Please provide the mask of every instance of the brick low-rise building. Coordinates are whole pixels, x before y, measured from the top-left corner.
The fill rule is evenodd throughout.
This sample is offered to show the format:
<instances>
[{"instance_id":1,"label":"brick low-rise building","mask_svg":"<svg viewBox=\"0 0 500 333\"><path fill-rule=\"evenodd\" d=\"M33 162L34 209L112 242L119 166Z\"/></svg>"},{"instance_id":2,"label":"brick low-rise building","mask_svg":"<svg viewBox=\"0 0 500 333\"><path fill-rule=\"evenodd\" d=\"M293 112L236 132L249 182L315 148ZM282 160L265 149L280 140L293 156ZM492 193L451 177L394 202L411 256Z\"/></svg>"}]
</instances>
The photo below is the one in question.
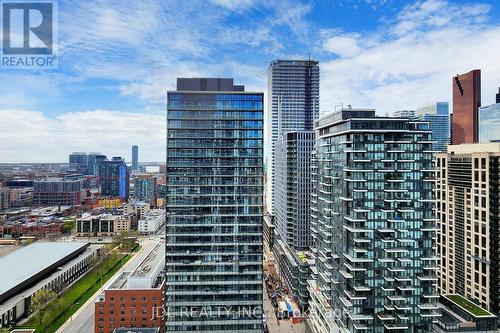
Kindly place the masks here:
<instances>
[{"instance_id":1,"label":"brick low-rise building","mask_svg":"<svg viewBox=\"0 0 500 333\"><path fill-rule=\"evenodd\" d=\"M125 271L114 279L104 290L95 303L95 333L111 333L118 328L159 328L159 332L163 332L163 304L165 252L165 246L164 242L158 242L150 251L147 256L133 272Z\"/></svg>"},{"instance_id":2,"label":"brick low-rise building","mask_svg":"<svg viewBox=\"0 0 500 333\"><path fill-rule=\"evenodd\" d=\"M55 222L51 223L40 223L18 224L12 224L0 225L0 238L12 238L16 239L23 236L34 236L38 238L45 237L51 235L61 235L63 231L64 222Z\"/></svg>"}]
</instances>

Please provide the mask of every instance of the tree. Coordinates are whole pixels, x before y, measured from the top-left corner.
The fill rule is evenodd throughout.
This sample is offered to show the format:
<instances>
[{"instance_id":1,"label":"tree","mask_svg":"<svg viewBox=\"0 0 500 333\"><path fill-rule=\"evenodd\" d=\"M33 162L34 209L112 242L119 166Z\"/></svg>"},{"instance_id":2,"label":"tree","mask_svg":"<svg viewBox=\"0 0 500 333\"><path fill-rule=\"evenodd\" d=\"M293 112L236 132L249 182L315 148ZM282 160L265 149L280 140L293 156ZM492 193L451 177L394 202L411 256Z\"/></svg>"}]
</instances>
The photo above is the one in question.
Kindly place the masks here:
<instances>
[{"instance_id":1,"label":"tree","mask_svg":"<svg viewBox=\"0 0 500 333\"><path fill-rule=\"evenodd\" d=\"M75 220L71 219L67 219L64 223L63 228L63 233L69 235L67 234L71 234L75 228Z\"/></svg>"},{"instance_id":2,"label":"tree","mask_svg":"<svg viewBox=\"0 0 500 333\"><path fill-rule=\"evenodd\" d=\"M128 251L131 251L135 244L136 238L137 237L135 233L131 232L124 231L124 232L117 233L114 238L114 242L118 245L119 245L121 249Z\"/></svg>"},{"instance_id":3,"label":"tree","mask_svg":"<svg viewBox=\"0 0 500 333\"><path fill-rule=\"evenodd\" d=\"M41 289L33 296L32 301L32 308L33 312L37 312L38 313L39 323L41 326L43 319L43 317L48 307L48 303L58 295L53 290L47 289Z\"/></svg>"}]
</instances>

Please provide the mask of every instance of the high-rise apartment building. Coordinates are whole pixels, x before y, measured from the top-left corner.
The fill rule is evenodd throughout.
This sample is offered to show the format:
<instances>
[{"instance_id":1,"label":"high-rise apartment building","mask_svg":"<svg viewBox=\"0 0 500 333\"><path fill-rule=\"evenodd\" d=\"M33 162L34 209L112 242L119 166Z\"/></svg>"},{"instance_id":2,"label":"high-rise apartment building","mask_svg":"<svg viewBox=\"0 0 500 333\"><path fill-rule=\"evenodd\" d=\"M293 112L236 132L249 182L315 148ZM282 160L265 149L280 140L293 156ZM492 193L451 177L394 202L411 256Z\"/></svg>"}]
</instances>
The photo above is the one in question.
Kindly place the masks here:
<instances>
[{"instance_id":1,"label":"high-rise apartment building","mask_svg":"<svg viewBox=\"0 0 500 333\"><path fill-rule=\"evenodd\" d=\"M268 71L268 110L266 118L267 125L266 132L266 149L267 185L267 210L274 214L274 190L275 182L274 178L275 162L275 143L283 133L294 131L312 131L314 126L314 122L319 116L319 62L312 60L273 60L270 65Z\"/></svg>"},{"instance_id":2,"label":"high-rise apartment building","mask_svg":"<svg viewBox=\"0 0 500 333\"><path fill-rule=\"evenodd\" d=\"M426 121L430 123L430 128L432 132L433 150L438 151L446 151L446 147L450 142L450 123L449 104L446 102L438 102L433 104L422 107L416 110L398 110L393 113L394 117L406 118L410 118L410 119Z\"/></svg>"},{"instance_id":3,"label":"high-rise apartment building","mask_svg":"<svg viewBox=\"0 0 500 333\"><path fill-rule=\"evenodd\" d=\"M58 178L46 178L33 181L33 205L52 205L75 206L80 205L81 202L82 180L66 180Z\"/></svg>"},{"instance_id":4,"label":"high-rise apartment building","mask_svg":"<svg viewBox=\"0 0 500 333\"><path fill-rule=\"evenodd\" d=\"M275 143L275 198L274 202L275 212L275 225L278 236L273 250L278 264L279 275L303 309L308 306L308 298L307 283L310 259L307 251L311 243L310 222L310 198L312 187L310 174L311 156L314 144L314 131L296 131L283 133Z\"/></svg>"},{"instance_id":5,"label":"high-rise apartment building","mask_svg":"<svg viewBox=\"0 0 500 333\"><path fill-rule=\"evenodd\" d=\"M167 178L166 231L166 281L165 301L166 305L166 332L236 332L259 333L263 332L262 311L262 251L263 197L263 93L244 92L244 87L233 85L233 79L181 79L177 79L177 90L168 92L166 174Z\"/></svg>"},{"instance_id":6,"label":"high-rise apartment building","mask_svg":"<svg viewBox=\"0 0 500 333\"><path fill-rule=\"evenodd\" d=\"M316 141L313 163L313 189L311 205L311 228L314 244L310 251L315 254L315 267L309 284L311 313L309 325L314 333L343 332L389 332L395 330L402 332L429 332L433 317L438 316L434 286L436 282L436 260L434 244L435 226L433 188L434 175L431 134L428 123L402 118L377 117L374 110L345 109L322 117L315 124Z\"/></svg>"},{"instance_id":7,"label":"high-rise apartment building","mask_svg":"<svg viewBox=\"0 0 500 333\"><path fill-rule=\"evenodd\" d=\"M87 168L86 175L93 175L97 176L98 174L98 165L101 161L105 161L107 158L106 156L101 154L102 153L94 152L90 152L87 156Z\"/></svg>"},{"instance_id":8,"label":"high-rise apartment building","mask_svg":"<svg viewBox=\"0 0 500 333\"><path fill-rule=\"evenodd\" d=\"M314 132L310 131L297 131L295 132L288 132L282 135L275 144L276 160L276 169L275 174L276 178L275 197L275 225L277 229L278 236L284 241L292 247L298 250L306 250L310 246L311 238L309 229L310 215L310 210L309 199L312 188L310 175L311 159L311 155L314 144Z\"/></svg>"},{"instance_id":9,"label":"high-rise apartment building","mask_svg":"<svg viewBox=\"0 0 500 333\"><path fill-rule=\"evenodd\" d=\"M500 87L499 92L496 96L496 103L491 105L486 106L479 108L479 142L483 143L491 141L500 141Z\"/></svg>"},{"instance_id":10,"label":"high-rise apartment building","mask_svg":"<svg viewBox=\"0 0 500 333\"><path fill-rule=\"evenodd\" d=\"M85 175L98 175L98 162L106 160L106 156L100 153L96 152L84 153L86 152L73 152L69 157L70 169L81 173Z\"/></svg>"},{"instance_id":11,"label":"high-rise apartment building","mask_svg":"<svg viewBox=\"0 0 500 333\"><path fill-rule=\"evenodd\" d=\"M481 105L481 70L474 70L467 73L455 76L452 80L453 100L452 145L456 145L464 143L477 143L479 138L478 133L478 110Z\"/></svg>"},{"instance_id":12,"label":"high-rise apartment building","mask_svg":"<svg viewBox=\"0 0 500 333\"><path fill-rule=\"evenodd\" d=\"M138 159L139 149L137 145L133 145L132 148L132 169L133 171L137 171L139 168L138 163Z\"/></svg>"},{"instance_id":13,"label":"high-rise apartment building","mask_svg":"<svg viewBox=\"0 0 500 333\"><path fill-rule=\"evenodd\" d=\"M0 187L0 210L3 209L9 208L11 205L11 192L10 188L6 187Z\"/></svg>"},{"instance_id":14,"label":"high-rise apartment building","mask_svg":"<svg viewBox=\"0 0 500 333\"><path fill-rule=\"evenodd\" d=\"M157 188L157 180L156 176L147 174L145 175L137 175L133 176L134 182L134 199L140 201L146 202L154 206L156 205L156 201L158 197Z\"/></svg>"},{"instance_id":15,"label":"high-rise apartment building","mask_svg":"<svg viewBox=\"0 0 500 333\"><path fill-rule=\"evenodd\" d=\"M436 154L436 191L438 226L438 253L440 260L438 275L439 279L439 291L443 294L459 294L477 302L497 315L500 311L500 203L498 199L500 195L500 143L448 146L448 153Z\"/></svg>"},{"instance_id":16,"label":"high-rise apartment building","mask_svg":"<svg viewBox=\"0 0 500 333\"><path fill-rule=\"evenodd\" d=\"M417 109L415 113L416 119L429 122L432 134L433 148L434 151L446 151L447 147L450 142L450 125L449 102L439 102Z\"/></svg>"},{"instance_id":17,"label":"high-rise apartment building","mask_svg":"<svg viewBox=\"0 0 500 333\"><path fill-rule=\"evenodd\" d=\"M87 172L88 164L88 157L86 153L84 152L74 152L69 155L69 160L70 168L78 172L85 173Z\"/></svg>"},{"instance_id":18,"label":"high-rise apartment building","mask_svg":"<svg viewBox=\"0 0 500 333\"><path fill-rule=\"evenodd\" d=\"M128 201L129 191L129 170L125 163L124 159L120 157L113 157L111 161L101 161L98 165L98 172L101 189L101 195L106 196L119 197Z\"/></svg>"}]
</instances>

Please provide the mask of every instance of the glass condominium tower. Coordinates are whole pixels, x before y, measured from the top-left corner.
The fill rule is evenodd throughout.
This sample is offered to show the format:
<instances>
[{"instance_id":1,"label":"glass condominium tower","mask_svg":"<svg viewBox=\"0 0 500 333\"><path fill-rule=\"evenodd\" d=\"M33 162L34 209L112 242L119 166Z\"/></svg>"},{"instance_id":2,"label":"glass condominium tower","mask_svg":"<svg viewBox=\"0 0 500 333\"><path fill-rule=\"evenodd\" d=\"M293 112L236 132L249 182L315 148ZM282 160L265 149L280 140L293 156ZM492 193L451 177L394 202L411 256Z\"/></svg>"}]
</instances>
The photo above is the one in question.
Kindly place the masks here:
<instances>
[{"instance_id":1,"label":"glass condominium tower","mask_svg":"<svg viewBox=\"0 0 500 333\"><path fill-rule=\"evenodd\" d=\"M266 172L267 176L266 201L268 213L274 214L274 197L275 175L274 170L276 161L275 150L275 143L283 133L294 131L313 131L314 122L319 116L319 62L312 60L277 60L271 62L268 71L268 93L266 121Z\"/></svg>"},{"instance_id":2,"label":"glass condominium tower","mask_svg":"<svg viewBox=\"0 0 500 333\"><path fill-rule=\"evenodd\" d=\"M245 92L243 86L233 85L233 79L181 79L177 80L177 90L168 92L167 133L166 276L165 302L166 306L166 332L226 332L259 333L263 331L262 318L262 277L263 173L263 93Z\"/></svg>"},{"instance_id":3,"label":"glass condominium tower","mask_svg":"<svg viewBox=\"0 0 500 333\"><path fill-rule=\"evenodd\" d=\"M432 133L433 149L434 151L443 152L447 150L447 147L450 142L450 123L449 106L448 102L437 102L431 105L417 109L416 114L416 119L430 122L430 128Z\"/></svg>"},{"instance_id":4,"label":"glass condominium tower","mask_svg":"<svg viewBox=\"0 0 500 333\"><path fill-rule=\"evenodd\" d=\"M313 333L345 332L354 333L358 332L379 333L396 331L401 332L430 332L433 317L438 316L435 291L437 263L435 252L435 222L433 188L434 176L431 134L428 123L404 118L376 117L375 110L344 109L323 117L316 122L316 140L312 171L313 187L311 206L311 229L313 240L311 251L315 256L315 265L309 285L311 314L309 324Z\"/></svg>"}]
</instances>

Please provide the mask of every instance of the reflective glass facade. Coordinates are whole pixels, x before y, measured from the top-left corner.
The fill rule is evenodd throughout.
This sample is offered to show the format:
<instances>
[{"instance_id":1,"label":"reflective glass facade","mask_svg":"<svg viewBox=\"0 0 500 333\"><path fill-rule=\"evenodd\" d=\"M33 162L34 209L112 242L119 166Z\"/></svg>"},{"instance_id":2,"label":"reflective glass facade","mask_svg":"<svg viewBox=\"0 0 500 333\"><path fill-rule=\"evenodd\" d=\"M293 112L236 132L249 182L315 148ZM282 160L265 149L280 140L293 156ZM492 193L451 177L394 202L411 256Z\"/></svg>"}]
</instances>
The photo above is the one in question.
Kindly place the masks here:
<instances>
[{"instance_id":1,"label":"reflective glass facade","mask_svg":"<svg viewBox=\"0 0 500 333\"><path fill-rule=\"evenodd\" d=\"M452 81L453 99L452 137L452 144L455 145L466 143L477 143L479 138L478 135L478 110L481 105L481 70L472 70L470 72L453 77Z\"/></svg>"},{"instance_id":2,"label":"reflective glass facade","mask_svg":"<svg viewBox=\"0 0 500 333\"><path fill-rule=\"evenodd\" d=\"M435 303L436 257L434 253L435 221L433 189L434 175L431 134L428 123L401 118L376 117L374 110L348 110L320 118L316 123L316 140L312 171L313 189L311 205L311 228L314 244L310 251L316 256L316 266L309 284L311 313L310 322L314 333L328 333L335 328L345 332L358 332L381 333L396 330L402 332L429 332L433 317L438 316Z\"/></svg>"},{"instance_id":3,"label":"reflective glass facade","mask_svg":"<svg viewBox=\"0 0 500 333\"><path fill-rule=\"evenodd\" d=\"M267 198L267 210L274 215L274 170L276 161L275 150L275 143L283 133L293 131L313 131L314 121L319 117L319 97L320 71L318 61L310 60L273 60L270 65L268 71L268 109L266 122L267 130L266 136Z\"/></svg>"},{"instance_id":4,"label":"reflective glass facade","mask_svg":"<svg viewBox=\"0 0 500 333\"><path fill-rule=\"evenodd\" d=\"M263 196L263 94L233 91L194 92L190 91L173 91L168 93L167 138L167 176L166 283L165 300L167 313L166 322L166 331L177 332L262 332L262 250Z\"/></svg>"},{"instance_id":5,"label":"reflective glass facade","mask_svg":"<svg viewBox=\"0 0 500 333\"><path fill-rule=\"evenodd\" d=\"M135 146L132 146L132 170L136 171L137 169L138 171L138 156L139 150L137 145L133 145Z\"/></svg>"},{"instance_id":6,"label":"reflective glass facade","mask_svg":"<svg viewBox=\"0 0 500 333\"><path fill-rule=\"evenodd\" d=\"M314 144L314 131L295 131L284 133L275 143L275 167L275 224L278 237L273 250L274 255L278 265L278 273L302 310L308 306L307 280L309 271L308 252L301 252L308 250L312 240L310 230L310 197L312 186L310 175L311 159L311 154Z\"/></svg>"},{"instance_id":7,"label":"reflective glass facade","mask_svg":"<svg viewBox=\"0 0 500 333\"><path fill-rule=\"evenodd\" d=\"M440 152L446 151L447 147L450 142L450 126L449 103L445 102L438 102L429 106L421 108L416 111L416 115L417 119L430 122L430 128L432 132L433 150Z\"/></svg>"},{"instance_id":8,"label":"reflective glass facade","mask_svg":"<svg viewBox=\"0 0 500 333\"><path fill-rule=\"evenodd\" d=\"M496 103L488 106L482 107L479 110L479 135L481 144L482 143L491 141L500 142L500 103Z\"/></svg>"},{"instance_id":9,"label":"reflective glass facade","mask_svg":"<svg viewBox=\"0 0 500 333\"><path fill-rule=\"evenodd\" d=\"M120 157L113 157L112 161L101 161L98 165L98 173L102 195L104 196L119 197L128 201L129 193L129 170L126 165L124 160Z\"/></svg>"}]
</instances>

